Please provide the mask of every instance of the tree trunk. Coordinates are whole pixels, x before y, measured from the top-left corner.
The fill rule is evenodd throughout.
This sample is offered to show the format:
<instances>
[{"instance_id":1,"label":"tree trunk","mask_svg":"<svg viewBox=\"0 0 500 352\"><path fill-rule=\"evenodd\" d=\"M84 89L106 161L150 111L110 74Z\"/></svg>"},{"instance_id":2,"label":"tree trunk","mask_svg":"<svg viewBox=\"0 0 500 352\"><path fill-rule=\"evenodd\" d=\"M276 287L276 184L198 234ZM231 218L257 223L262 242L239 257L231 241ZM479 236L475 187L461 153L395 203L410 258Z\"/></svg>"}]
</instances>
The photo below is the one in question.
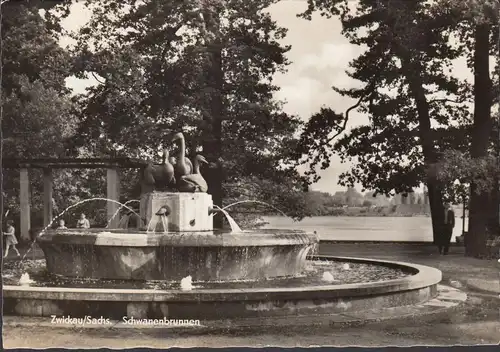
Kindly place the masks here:
<instances>
[{"instance_id":1,"label":"tree trunk","mask_svg":"<svg viewBox=\"0 0 500 352\"><path fill-rule=\"evenodd\" d=\"M5 202L4 195L3 186L4 178L3 169L1 173L0 171L0 223L1 229L3 232L4 220L4 200ZM4 255L3 238L4 237L2 234L2 238L0 241L0 255ZM3 167L2 152L3 152L2 148L0 148L0 168ZM0 138L2 138L3 138L2 133L0 132ZM0 130L3 128L0 124ZM0 139L0 143L1 143L1 139ZM0 287L1 289L1 285L0 283ZM1 29L0 32L1 34Z\"/></svg>"},{"instance_id":2,"label":"tree trunk","mask_svg":"<svg viewBox=\"0 0 500 352\"><path fill-rule=\"evenodd\" d=\"M474 113L474 122L472 134L471 149L471 158L478 159L487 156L492 125L491 116L492 95L489 68L489 53L490 45L489 41L490 27L488 24L477 24L475 30L474 67L474 94L475 98ZM488 192L478 192L476 184L471 183L471 197L469 213L469 229L465 243L467 256L484 257L488 255L486 244L487 238L487 225L490 212L488 208L490 204Z\"/></svg>"},{"instance_id":3,"label":"tree trunk","mask_svg":"<svg viewBox=\"0 0 500 352\"><path fill-rule=\"evenodd\" d=\"M422 79L419 73L422 69L410 59L408 53L404 51L402 61L410 89L410 91L415 101L418 115L419 125L419 137L423 152L425 166L430 167L437 164L438 159L434 144L429 111L429 106L423 85ZM436 243L440 231L444 222L444 209L442 193L442 188L437 179L435 174L429 174L426 181L428 192L433 232L433 242Z\"/></svg>"},{"instance_id":4,"label":"tree trunk","mask_svg":"<svg viewBox=\"0 0 500 352\"><path fill-rule=\"evenodd\" d=\"M400 58L402 66L402 71L405 77L409 87L409 91L415 102L417 111L418 121L418 134L424 158L424 162L427 167L435 167L439 161L435 146L431 124L429 103L427 99L421 72L423 72L423 68L419 64L418 57L411 49L411 44L404 34L400 38L401 30L396 24L401 20L399 12L392 8L388 10L389 22L393 26L394 35L392 44L396 55ZM428 173L426 180L430 206L433 231L433 241L435 244L444 221L444 209L442 193L442 188L435 174Z\"/></svg>"},{"instance_id":5,"label":"tree trunk","mask_svg":"<svg viewBox=\"0 0 500 352\"><path fill-rule=\"evenodd\" d=\"M444 206L443 202L442 191L440 187L434 179L430 179L427 181L427 185L429 192L429 201L431 213L431 217L433 233L433 243L437 244L437 239L439 235L442 230L442 224L444 224Z\"/></svg>"},{"instance_id":6,"label":"tree trunk","mask_svg":"<svg viewBox=\"0 0 500 352\"><path fill-rule=\"evenodd\" d=\"M222 179L223 172L221 164L219 161L222 156L222 119L224 114L223 97L224 82L223 75L221 47L218 40L219 34L219 24L218 14L213 14L211 9L205 8L204 14L205 26L206 31L215 39L207 43L208 55L207 79L206 83L209 90L208 105L208 113L204 117L206 129L204 134L203 151L207 160L216 166L205 171L205 177L209 186L208 193L212 195L214 205L222 207L223 194ZM214 228L222 228L223 224L223 218L220 214L213 217L214 221Z\"/></svg>"},{"instance_id":7,"label":"tree trunk","mask_svg":"<svg viewBox=\"0 0 500 352\"><path fill-rule=\"evenodd\" d=\"M494 183L496 186L491 191L489 195L489 216L487 228L488 228L488 233L496 235L500 234L499 233L499 226L500 222L499 215L499 207L500 201L499 196L500 196L498 187L499 183L498 177L495 177L495 181Z\"/></svg>"}]
</instances>

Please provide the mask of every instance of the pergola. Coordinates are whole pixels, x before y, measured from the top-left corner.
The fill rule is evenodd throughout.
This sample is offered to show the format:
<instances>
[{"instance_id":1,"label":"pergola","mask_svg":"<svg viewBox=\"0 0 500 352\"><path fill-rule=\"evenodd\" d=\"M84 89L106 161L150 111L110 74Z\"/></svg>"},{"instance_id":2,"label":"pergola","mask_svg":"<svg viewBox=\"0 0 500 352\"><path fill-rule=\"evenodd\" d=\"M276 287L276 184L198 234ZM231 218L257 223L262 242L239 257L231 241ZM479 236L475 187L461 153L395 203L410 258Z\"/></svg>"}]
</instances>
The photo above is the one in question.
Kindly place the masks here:
<instances>
[{"instance_id":1,"label":"pergola","mask_svg":"<svg viewBox=\"0 0 500 352\"><path fill-rule=\"evenodd\" d=\"M2 163L2 167L8 169L20 169L20 234L21 240L29 241L30 237L29 231L31 227L30 210L29 169L43 169L43 197L44 219L44 226L48 226L53 218L53 206L52 202L53 194L53 180L52 169L90 169L103 168L107 170L107 198L112 200L119 201L120 193L120 185L119 170L125 168L136 168L143 169L148 163L143 160L127 158L111 158L107 159L101 158L78 158L24 159L17 159L5 158ZM119 208L119 204L112 202L107 202L107 215L110 219ZM111 225L115 227L118 223L119 219L113 219Z\"/></svg>"}]
</instances>

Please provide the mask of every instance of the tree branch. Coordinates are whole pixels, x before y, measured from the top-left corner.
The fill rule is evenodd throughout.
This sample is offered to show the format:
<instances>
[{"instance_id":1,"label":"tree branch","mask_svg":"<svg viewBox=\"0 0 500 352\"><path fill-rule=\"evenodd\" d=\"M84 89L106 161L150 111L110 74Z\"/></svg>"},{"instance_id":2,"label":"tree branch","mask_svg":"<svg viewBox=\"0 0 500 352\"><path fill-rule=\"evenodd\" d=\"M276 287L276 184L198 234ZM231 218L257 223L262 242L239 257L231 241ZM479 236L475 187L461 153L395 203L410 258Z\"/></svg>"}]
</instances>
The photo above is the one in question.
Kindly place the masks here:
<instances>
[{"instance_id":1,"label":"tree branch","mask_svg":"<svg viewBox=\"0 0 500 352\"><path fill-rule=\"evenodd\" d=\"M95 74L94 72L91 72L92 75L97 82L101 84L105 84L106 83L100 80L99 79Z\"/></svg>"},{"instance_id":2,"label":"tree branch","mask_svg":"<svg viewBox=\"0 0 500 352\"><path fill-rule=\"evenodd\" d=\"M452 100L454 99L442 98L439 98L435 99L429 100L429 105L430 103L439 102L447 102L459 104L463 103L462 101Z\"/></svg>"},{"instance_id":3,"label":"tree branch","mask_svg":"<svg viewBox=\"0 0 500 352\"><path fill-rule=\"evenodd\" d=\"M168 35L168 39L167 39L161 54L162 60L162 64L164 63L166 54L168 49L169 49L172 42L177 36L177 34L180 29L184 24L185 23L181 23L176 26L172 28L167 29Z\"/></svg>"},{"instance_id":4,"label":"tree branch","mask_svg":"<svg viewBox=\"0 0 500 352\"><path fill-rule=\"evenodd\" d=\"M347 109L344 115L344 120L342 125L340 129L336 134L329 138L327 140L325 144L329 144L330 143L337 137L342 133L345 131L349 119L349 115L351 111L357 109L361 104L367 97L367 96L372 94L375 83L373 81L367 88L365 92L358 100L355 104Z\"/></svg>"}]
</instances>

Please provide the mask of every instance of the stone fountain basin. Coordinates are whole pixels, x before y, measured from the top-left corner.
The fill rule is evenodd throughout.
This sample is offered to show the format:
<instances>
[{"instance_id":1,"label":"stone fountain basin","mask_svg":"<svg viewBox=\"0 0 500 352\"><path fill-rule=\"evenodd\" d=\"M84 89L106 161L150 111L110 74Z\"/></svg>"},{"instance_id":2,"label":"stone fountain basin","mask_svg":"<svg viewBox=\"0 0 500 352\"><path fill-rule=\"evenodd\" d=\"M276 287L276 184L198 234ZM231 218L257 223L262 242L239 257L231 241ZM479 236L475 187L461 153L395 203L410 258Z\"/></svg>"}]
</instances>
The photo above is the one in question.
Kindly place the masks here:
<instances>
[{"instance_id":1,"label":"stone fountain basin","mask_svg":"<svg viewBox=\"0 0 500 352\"><path fill-rule=\"evenodd\" d=\"M195 289L191 291L171 290L109 289L48 287L4 286L4 314L9 315L36 316L60 316L106 318L121 320L125 317L157 319L192 319L209 320L251 317L288 316L319 314L346 313L376 308L385 308L421 304L437 296L437 285L443 276L439 270L425 266L407 263L356 258L317 256L309 259L318 260L333 260L358 263L367 263L403 269L414 274L399 279L351 284L334 284L279 288L209 289Z\"/></svg>"},{"instance_id":2,"label":"stone fountain basin","mask_svg":"<svg viewBox=\"0 0 500 352\"><path fill-rule=\"evenodd\" d=\"M208 231L202 232L182 232L160 233L120 230L93 229L87 230L65 230L48 231L39 237L37 241L44 253L48 271L53 274L77 278L129 280L155 280L178 281L190 275L194 281L208 281L255 280L269 278L300 275L303 271L306 263L306 257L319 241L317 235L296 231L271 230L237 233Z\"/></svg>"}]
</instances>

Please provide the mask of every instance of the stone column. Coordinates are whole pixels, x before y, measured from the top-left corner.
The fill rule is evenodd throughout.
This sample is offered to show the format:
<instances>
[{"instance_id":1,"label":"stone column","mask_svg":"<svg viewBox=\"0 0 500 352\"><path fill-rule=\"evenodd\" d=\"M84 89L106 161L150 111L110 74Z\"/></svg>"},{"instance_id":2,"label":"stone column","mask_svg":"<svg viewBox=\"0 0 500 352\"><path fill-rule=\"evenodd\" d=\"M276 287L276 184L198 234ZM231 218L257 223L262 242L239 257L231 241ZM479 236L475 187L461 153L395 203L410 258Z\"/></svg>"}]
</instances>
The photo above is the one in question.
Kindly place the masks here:
<instances>
[{"instance_id":1,"label":"stone column","mask_svg":"<svg viewBox=\"0 0 500 352\"><path fill-rule=\"evenodd\" d=\"M43 185L44 189L43 194L44 221L44 227L49 225L53 218L53 204L52 200L53 198L53 180L52 169L44 169L43 176Z\"/></svg>"},{"instance_id":2,"label":"stone column","mask_svg":"<svg viewBox=\"0 0 500 352\"><path fill-rule=\"evenodd\" d=\"M119 201L120 197L120 183L118 169L116 168L108 168L107 171L107 198L111 200ZM116 203L112 202L107 202L107 216L108 222L113 215L117 212L120 206ZM117 228L120 220L118 213L113 219L110 224L109 223L110 228Z\"/></svg>"},{"instance_id":3,"label":"stone column","mask_svg":"<svg viewBox=\"0 0 500 352\"><path fill-rule=\"evenodd\" d=\"M29 179L28 168L21 168L20 171L20 239L27 242L30 241L30 235L29 231L31 227L30 212L30 200Z\"/></svg>"}]
</instances>

